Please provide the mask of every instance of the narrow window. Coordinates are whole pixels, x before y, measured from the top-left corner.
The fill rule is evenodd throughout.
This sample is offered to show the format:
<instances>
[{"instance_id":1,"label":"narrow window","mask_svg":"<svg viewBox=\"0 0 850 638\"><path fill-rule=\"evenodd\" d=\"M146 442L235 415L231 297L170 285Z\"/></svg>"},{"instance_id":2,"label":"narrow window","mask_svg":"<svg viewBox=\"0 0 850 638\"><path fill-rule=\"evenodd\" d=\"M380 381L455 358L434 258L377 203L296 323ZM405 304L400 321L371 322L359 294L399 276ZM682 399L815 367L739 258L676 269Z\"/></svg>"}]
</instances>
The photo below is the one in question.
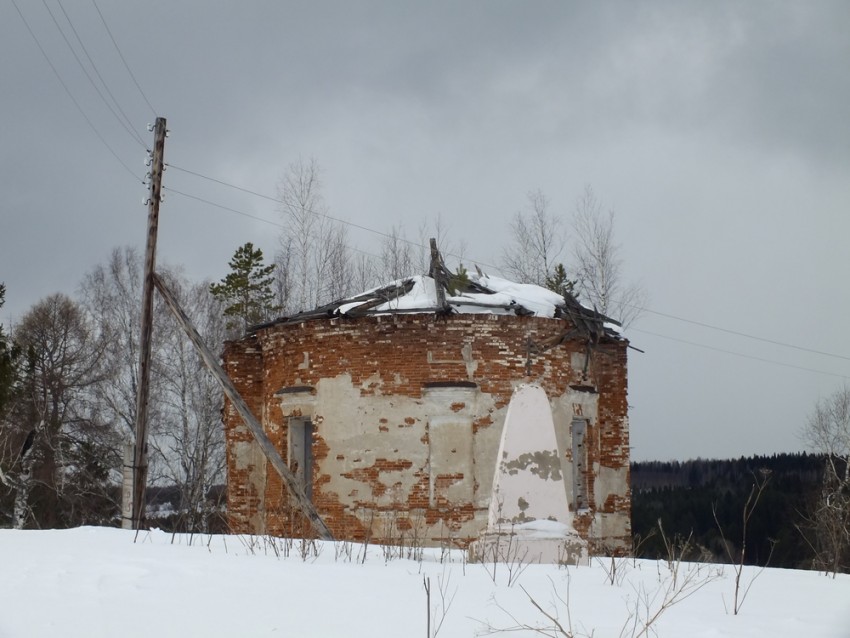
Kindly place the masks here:
<instances>
[{"instance_id":1,"label":"narrow window","mask_svg":"<svg viewBox=\"0 0 850 638\"><path fill-rule=\"evenodd\" d=\"M439 381L424 383L423 394L428 415L428 430L429 503L431 507L457 506L473 503L475 482L473 456L473 439L472 416L475 412L475 404L478 391L476 383L468 381Z\"/></svg>"},{"instance_id":2,"label":"narrow window","mask_svg":"<svg viewBox=\"0 0 850 638\"><path fill-rule=\"evenodd\" d=\"M472 502L474 485L472 439L472 420L462 415L456 416L433 416L428 421L430 478L429 483L429 503L432 508L447 504L460 505Z\"/></svg>"},{"instance_id":3,"label":"narrow window","mask_svg":"<svg viewBox=\"0 0 850 638\"><path fill-rule=\"evenodd\" d=\"M589 508L588 495L587 458L586 442L587 420L580 418L574 418L571 423L572 457L573 501L573 506L576 511Z\"/></svg>"},{"instance_id":4,"label":"narrow window","mask_svg":"<svg viewBox=\"0 0 850 638\"><path fill-rule=\"evenodd\" d=\"M303 486L308 499L312 499L312 439L313 425L311 421L305 418L290 418L288 429L288 462L290 469Z\"/></svg>"}]
</instances>

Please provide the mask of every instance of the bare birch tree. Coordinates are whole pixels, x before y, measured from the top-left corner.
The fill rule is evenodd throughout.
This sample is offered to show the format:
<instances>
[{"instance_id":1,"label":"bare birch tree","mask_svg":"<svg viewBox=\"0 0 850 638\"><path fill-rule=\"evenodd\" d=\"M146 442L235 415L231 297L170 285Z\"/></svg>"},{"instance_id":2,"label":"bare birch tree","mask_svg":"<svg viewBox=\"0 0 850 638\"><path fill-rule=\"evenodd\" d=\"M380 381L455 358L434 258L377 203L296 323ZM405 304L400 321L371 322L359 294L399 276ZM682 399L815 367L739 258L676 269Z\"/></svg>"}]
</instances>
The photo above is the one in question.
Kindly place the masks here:
<instances>
[{"instance_id":1,"label":"bare birch tree","mask_svg":"<svg viewBox=\"0 0 850 638\"><path fill-rule=\"evenodd\" d=\"M825 464L821 492L813 508L811 523L814 530L817 567L833 574L850 571L850 388L844 387L828 397L817 402L814 411L809 418L803 434L805 442L815 452L823 455Z\"/></svg>"},{"instance_id":2,"label":"bare birch tree","mask_svg":"<svg viewBox=\"0 0 850 638\"><path fill-rule=\"evenodd\" d=\"M375 259L369 254L362 252L358 252L352 256L352 269L351 286L354 293L362 292L370 289L382 283L379 277L379 270Z\"/></svg>"},{"instance_id":3,"label":"bare birch tree","mask_svg":"<svg viewBox=\"0 0 850 638\"><path fill-rule=\"evenodd\" d=\"M138 360L138 322L141 281L141 260L134 249L115 249L108 260L88 273L80 285L81 303L62 295L53 295L30 309L26 323L21 322L16 338L25 349L13 416L4 423L4 459L0 463L8 470L16 491L14 522L16 526L53 524L110 523L119 511L114 486L120 479L122 441L131 437L135 420L136 368ZM155 419L158 405L154 383L152 410Z\"/></svg>"},{"instance_id":4,"label":"bare birch tree","mask_svg":"<svg viewBox=\"0 0 850 638\"><path fill-rule=\"evenodd\" d=\"M131 247L114 248L105 264L99 264L86 274L80 286L80 293L91 317L106 340L103 363L108 373L93 389L102 412L103 420L110 423L125 438L132 437L136 419L136 403L139 348L142 275L142 259L137 250ZM157 420L158 390L155 379L151 389L151 420ZM152 355L155 361L158 357L159 330L155 329ZM158 329L162 318L160 313L156 313L155 321Z\"/></svg>"},{"instance_id":5,"label":"bare birch tree","mask_svg":"<svg viewBox=\"0 0 850 638\"><path fill-rule=\"evenodd\" d=\"M563 251L566 238L562 220L551 213L549 201L540 189L527 193L527 206L525 211L516 213L511 223L511 243L503 252L501 261L506 276L522 283L532 283L545 287L547 278L552 274Z\"/></svg>"},{"instance_id":6,"label":"bare birch tree","mask_svg":"<svg viewBox=\"0 0 850 638\"><path fill-rule=\"evenodd\" d=\"M419 261L415 252L415 245L407 240L401 227L393 225L389 231L382 239L381 244L380 263L378 273L379 280L383 283L407 277L417 273L417 267L414 263Z\"/></svg>"},{"instance_id":7,"label":"bare birch tree","mask_svg":"<svg viewBox=\"0 0 850 638\"><path fill-rule=\"evenodd\" d=\"M209 531L209 516L217 505L210 501L212 488L225 481L225 448L221 413L223 400L220 388L183 332L171 320L163 324L162 360L155 371L162 383L162 407L160 420L153 425L150 444L156 460L154 480L177 487L180 500L178 504L178 527L190 531ZM221 303L209 293L209 282L191 283L173 272L167 275L168 284L208 346L215 351L222 349L227 330Z\"/></svg>"},{"instance_id":8,"label":"bare birch tree","mask_svg":"<svg viewBox=\"0 0 850 638\"><path fill-rule=\"evenodd\" d=\"M4 326L0 323L0 525L5 526L6 520L11 522L13 518L11 505L14 501L16 486L14 479L21 450L26 437L14 418L8 418L15 412L15 408L20 391L19 376L21 358L19 349L5 331ZM0 282L0 308L5 302L5 285Z\"/></svg>"},{"instance_id":9,"label":"bare birch tree","mask_svg":"<svg viewBox=\"0 0 850 638\"><path fill-rule=\"evenodd\" d=\"M40 301L29 310L15 331L15 340L26 354L22 385L22 399L16 419L27 434L18 456L14 513L14 527L51 527L104 521L91 519L90 502L82 503L80 496L97 489L100 499L107 498L109 473L119 462L117 457L108 458L116 443L110 438L111 429L98 422L92 409L90 388L104 376L102 361L105 340L100 339L81 306L65 295L56 293Z\"/></svg>"},{"instance_id":10,"label":"bare birch tree","mask_svg":"<svg viewBox=\"0 0 850 638\"><path fill-rule=\"evenodd\" d=\"M328 208L321 193L322 185L319 166L314 158L308 161L301 160L290 165L280 182L278 188L285 228L281 236L281 248L289 253L287 274L291 293L287 307L289 311L307 310L350 291L350 260L345 229L338 223L328 217Z\"/></svg>"},{"instance_id":11,"label":"bare birch tree","mask_svg":"<svg viewBox=\"0 0 850 638\"><path fill-rule=\"evenodd\" d=\"M383 283L415 275L427 274L430 267L430 238L434 237L443 256L447 259L453 258L457 262L461 261L466 248L464 241L457 243L450 240L448 227L439 215L430 223L424 222L418 227L418 239L412 240L408 239L402 227L394 225L382 239L380 257L377 268L378 283Z\"/></svg>"},{"instance_id":12,"label":"bare birch tree","mask_svg":"<svg viewBox=\"0 0 850 638\"><path fill-rule=\"evenodd\" d=\"M646 293L640 284L625 282L620 245L616 243L614 229L615 211L604 212L601 201L597 198L591 186L587 185L582 195L578 198L572 219L573 235L573 257L579 295L583 303L594 306L598 311L627 326L639 316L646 300Z\"/></svg>"},{"instance_id":13,"label":"bare birch tree","mask_svg":"<svg viewBox=\"0 0 850 638\"><path fill-rule=\"evenodd\" d=\"M293 275L292 268L293 258L291 248L293 240L289 237L281 237L281 249L275 254L274 261L275 267L273 288L275 295L275 304L285 313L291 311L293 303L292 297L293 295Z\"/></svg>"},{"instance_id":14,"label":"bare birch tree","mask_svg":"<svg viewBox=\"0 0 850 638\"><path fill-rule=\"evenodd\" d=\"M224 444L220 417L221 393L199 361L191 346L157 298L155 302L149 403L151 482L177 486L180 501L177 505L182 515L180 522L185 528L204 531L210 510L207 499L211 485L223 482ZM96 266L83 280L81 291L85 304L105 343L102 358L104 374L90 389L92 404L99 421L126 440L134 436L142 275L142 258L134 248L115 248L106 263ZM223 308L209 293L209 282L192 284L176 269L160 264L159 270L166 277L207 342L214 349L221 347L226 329ZM120 454L120 443L116 443L114 455Z\"/></svg>"},{"instance_id":15,"label":"bare birch tree","mask_svg":"<svg viewBox=\"0 0 850 638\"><path fill-rule=\"evenodd\" d=\"M297 310L304 310L315 304L317 296L316 283L313 276L313 262L316 244L327 208L321 193L321 186L318 163L312 159L305 163L302 159L290 165L288 170L282 178L278 188L285 228L281 236L281 243L289 249L292 278L293 301Z\"/></svg>"},{"instance_id":16,"label":"bare birch tree","mask_svg":"<svg viewBox=\"0 0 850 638\"><path fill-rule=\"evenodd\" d=\"M467 249L467 242L463 239L453 239L448 225L440 213L429 223L423 222L419 228L419 240L416 252L418 259L418 266L415 272L422 273L427 273L430 267L430 237L435 238L438 247L447 265L457 268L464 259Z\"/></svg>"},{"instance_id":17,"label":"bare birch tree","mask_svg":"<svg viewBox=\"0 0 850 638\"><path fill-rule=\"evenodd\" d=\"M322 231L322 241L318 244L315 262L315 274L318 292L315 305L338 300L353 292L352 282L351 259L346 227L339 223L331 221Z\"/></svg>"},{"instance_id":18,"label":"bare birch tree","mask_svg":"<svg viewBox=\"0 0 850 638\"><path fill-rule=\"evenodd\" d=\"M80 292L83 302L105 341L102 364L106 373L91 389L99 420L113 429L118 440L114 454L123 457L122 445L133 441L135 436L141 320L143 258L134 247L115 247L105 262L97 265L85 275L80 286ZM164 410L163 391L163 347L164 307L155 294L151 354L151 376L149 381L148 422L154 424L162 423ZM151 471L155 474L158 459L155 455L150 459Z\"/></svg>"}]
</instances>

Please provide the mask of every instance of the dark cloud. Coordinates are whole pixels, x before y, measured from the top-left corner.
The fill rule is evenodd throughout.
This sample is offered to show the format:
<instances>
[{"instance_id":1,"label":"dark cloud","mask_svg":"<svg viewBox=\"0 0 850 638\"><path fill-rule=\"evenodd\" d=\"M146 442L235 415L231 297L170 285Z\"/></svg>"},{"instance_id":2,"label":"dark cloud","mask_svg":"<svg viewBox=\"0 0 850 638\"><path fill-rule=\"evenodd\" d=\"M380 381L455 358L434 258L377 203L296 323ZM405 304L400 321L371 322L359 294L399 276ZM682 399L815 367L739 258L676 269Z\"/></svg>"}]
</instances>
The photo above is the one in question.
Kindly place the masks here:
<instances>
[{"instance_id":1,"label":"dark cloud","mask_svg":"<svg viewBox=\"0 0 850 638\"><path fill-rule=\"evenodd\" d=\"M628 272L647 286L657 310L829 352L850 355L841 320L850 309L844 278L850 197L847 175L850 131L845 122L850 86L845 60L850 59L850 7L845 3L729 3L291 2L218 3L158 1L98 4L145 93L172 130L166 149L167 162L273 195L279 175L300 156L316 156L324 169L325 194L333 215L382 230L401 224L412 237L424 220L441 213L474 261L493 265L508 237L507 223L531 188L543 188L556 211L567 214L587 181L615 209ZM106 149L65 93L14 9L6 5L0 20L0 101L2 112L0 276L8 288L3 323L54 290L73 291L83 274L118 245L144 243L143 146L124 130L94 92L41 4L17 2L40 42L99 134L129 171ZM648 353L632 357L633 440L636 458L727 455L797 449L796 432L814 398L842 383L840 378L755 361L671 341L669 337L839 375L850 374L845 361L771 346L647 314L636 327L665 337L636 332L631 337ZM249 239L270 253L277 249L276 228L169 192L161 220L160 259L184 265L191 276L219 278L234 248ZM63 3L88 50L145 145L151 136L143 127L154 118L120 61L92 5ZM166 173L166 186L276 221L275 205L172 169ZM351 228L350 238L366 251L378 252L376 237Z\"/></svg>"}]
</instances>

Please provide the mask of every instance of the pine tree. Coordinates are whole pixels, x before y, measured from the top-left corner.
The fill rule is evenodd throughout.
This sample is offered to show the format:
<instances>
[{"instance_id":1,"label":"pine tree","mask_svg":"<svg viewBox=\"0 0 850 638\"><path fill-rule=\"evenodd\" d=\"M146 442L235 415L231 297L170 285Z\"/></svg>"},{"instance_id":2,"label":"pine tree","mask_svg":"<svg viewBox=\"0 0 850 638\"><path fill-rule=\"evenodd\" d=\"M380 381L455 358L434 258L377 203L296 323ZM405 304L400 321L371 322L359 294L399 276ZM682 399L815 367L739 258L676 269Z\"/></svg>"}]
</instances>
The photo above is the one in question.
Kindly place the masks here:
<instances>
[{"instance_id":1,"label":"pine tree","mask_svg":"<svg viewBox=\"0 0 850 638\"><path fill-rule=\"evenodd\" d=\"M459 264L457 272L452 275L448 283L448 292L452 295L456 295L463 292L468 288L470 281L467 270L462 264Z\"/></svg>"},{"instance_id":2,"label":"pine tree","mask_svg":"<svg viewBox=\"0 0 850 638\"><path fill-rule=\"evenodd\" d=\"M563 296L576 296L574 290L576 281L568 278L565 267L562 263L558 263L554 268L552 274L546 276L545 287Z\"/></svg>"},{"instance_id":3,"label":"pine tree","mask_svg":"<svg viewBox=\"0 0 850 638\"><path fill-rule=\"evenodd\" d=\"M254 247L250 241L236 250L229 264L231 272L218 283L210 284L210 293L225 305L224 315L233 319L227 323L229 328L240 327L244 329L268 319L273 313L279 311L281 307L274 304L275 295L273 289L275 264L264 265L262 250Z\"/></svg>"}]
</instances>

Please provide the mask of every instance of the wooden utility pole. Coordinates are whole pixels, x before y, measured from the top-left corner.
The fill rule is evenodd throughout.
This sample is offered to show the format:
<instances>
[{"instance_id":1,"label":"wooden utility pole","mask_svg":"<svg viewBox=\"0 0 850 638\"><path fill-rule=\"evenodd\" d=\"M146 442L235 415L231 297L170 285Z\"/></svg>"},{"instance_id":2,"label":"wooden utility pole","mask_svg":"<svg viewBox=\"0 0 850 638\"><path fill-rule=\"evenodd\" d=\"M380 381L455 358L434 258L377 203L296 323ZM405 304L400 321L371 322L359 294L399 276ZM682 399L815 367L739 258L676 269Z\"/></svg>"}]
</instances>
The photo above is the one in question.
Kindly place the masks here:
<instances>
[{"instance_id":1,"label":"wooden utility pole","mask_svg":"<svg viewBox=\"0 0 850 638\"><path fill-rule=\"evenodd\" d=\"M204 363L217 380L225 394L250 430L265 456L283 480L292 499L311 524L319 537L324 540L334 540L331 532L308 497L302 484L287 466L271 441L265 433L262 426L252 414L230 379L218 363L217 358L206 345L179 304L177 300L159 276L154 273L153 281L156 288L200 355Z\"/></svg>"},{"instance_id":2,"label":"wooden utility pole","mask_svg":"<svg viewBox=\"0 0 850 638\"><path fill-rule=\"evenodd\" d=\"M139 367L136 409L135 440L133 467L133 488L132 525L134 529L141 529L144 524L146 503L145 498L148 465L147 446L147 415L150 375L150 362L153 314L153 300L159 206L161 198L161 190L166 122L165 118L157 117L154 130L154 144L150 177L150 191L148 201L148 226L142 304Z\"/></svg>"},{"instance_id":3,"label":"wooden utility pole","mask_svg":"<svg viewBox=\"0 0 850 638\"><path fill-rule=\"evenodd\" d=\"M156 244L163 163L164 142L166 131L166 120L158 117L156 121L149 203L148 231L142 305L141 334L135 432L136 436L133 458L132 510L132 528L141 530L145 521L145 495L148 465L147 450L147 410L150 375L150 360L153 314L153 293L156 288L199 353L206 366L216 378L224 392L253 434L260 448L284 482L295 504L309 520L319 537L325 540L334 540L330 531L307 496L301 483L288 468L260 424L252 414L232 383L179 305L176 299L155 271Z\"/></svg>"}]
</instances>

